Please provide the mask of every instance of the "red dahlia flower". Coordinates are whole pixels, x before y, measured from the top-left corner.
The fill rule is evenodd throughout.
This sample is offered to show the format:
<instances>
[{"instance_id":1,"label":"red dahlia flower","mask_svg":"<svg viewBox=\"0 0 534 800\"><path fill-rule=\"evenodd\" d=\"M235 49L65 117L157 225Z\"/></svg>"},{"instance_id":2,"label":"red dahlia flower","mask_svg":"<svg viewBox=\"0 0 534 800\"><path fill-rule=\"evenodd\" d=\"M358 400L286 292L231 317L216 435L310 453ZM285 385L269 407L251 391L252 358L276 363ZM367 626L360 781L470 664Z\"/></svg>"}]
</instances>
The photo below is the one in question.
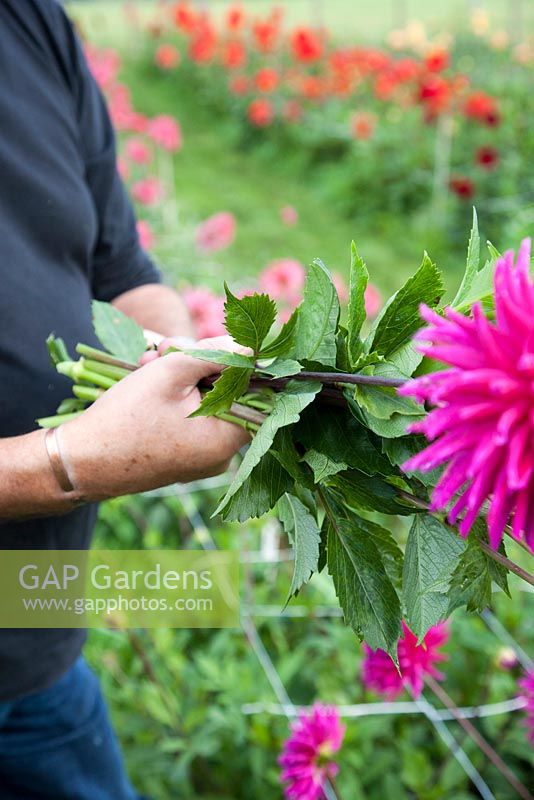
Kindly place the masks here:
<instances>
[{"instance_id":1,"label":"red dahlia flower","mask_svg":"<svg viewBox=\"0 0 534 800\"><path fill-rule=\"evenodd\" d=\"M257 72L254 79L255 85L258 90L265 93L273 92L278 87L280 79L277 70L265 67Z\"/></svg>"},{"instance_id":2,"label":"red dahlia flower","mask_svg":"<svg viewBox=\"0 0 534 800\"><path fill-rule=\"evenodd\" d=\"M236 95L243 95L247 93L250 89L250 85L249 81L247 77L243 75L239 75L230 79L229 84L229 88L232 93Z\"/></svg>"},{"instance_id":3,"label":"red dahlia flower","mask_svg":"<svg viewBox=\"0 0 534 800\"><path fill-rule=\"evenodd\" d=\"M368 140L373 136L376 124L376 119L375 115L369 112L361 111L354 114L351 119L351 131L354 138L360 140Z\"/></svg>"},{"instance_id":4,"label":"red dahlia flower","mask_svg":"<svg viewBox=\"0 0 534 800\"><path fill-rule=\"evenodd\" d=\"M192 33L196 27L197 21L197 16L195 11L191 7L188 2L180 2L174 7L173 14L174 20L176 27L186 33Z\"/></svg>"},{"instance_id":5,"label":"red dahlia flower","mask_svg":"<svg viewBox=\"0 0 534 800\"><path fill-rule=\"evenodd\" d=\"M465 103L464 112L467 117L477 120L491 127L498 125L500 121L500 116L496 100L490 96L481 91L471 93Z\"/></svg>"},{"instance_id":6,"label":"red dahlia flower","mask_svg":"<svg viewBox=\"0 0 534 800\"><path fill-rule=\"evenodd\" d=\"M299 61L307 63L313 62L319 60L323 53L323 44L319 35L311 29L302 27L295 30L291 37L291 45L294 57Z\"/></svg>"},{"instance_id":7,"label":"red dahlia flower","mask_svg":"<svg viewBox=\"0 0 534 800\"><path fill-rule=\"evenodd\" d=\"M244 23L245 19L245 12L241 6L231 6L227 13L226 20L227 28L234 31L241 29Z\"/></svg>"},{"instance_id":8,"label":"red dahlia flower","mask_svg":"<svg viewBox=\"0 0 534 800\"><path fill-rule=\"evenodd\" d=\"M489 146L482 146L476 151L475 160L478 165L488 170L494 169L498 165L500 157L499 152L496 148Z\"/></svg>"},{"instance_id":9,"label":"red dahlia flower","mask_svg":"<svg viewBox=\"0 0 534 800\"><path fill-rule=\"evenodd\" d=\"M446 660L446 656L438 651L448 640L448 627L446 623L440 623L430 628L420 645L417 644L417 638L403 621L403 637L399 640L397 652L399 661L400 673L391 657L381 649L374 651L364 643L365 657L362 666L362 679L366 688L389 699L393 699L402 693L404 688L408 688L417 698L421 694L424 684L426 674L440 681L444 676L435 668L436 664Z\"/></svg>"},{"instance_id":10,"label":"red dahlia flower","mask_svg":"<svg viewBox=\"0 0 534 800\"><path fill-rule=\"evenodd\" d=\"M425 355L450 365L450 369L421 377L409 382L399 390L399 394L414 396L421 402L430 403L434 408L424 420L411 426L411 431L423 434L433 443L402 466L405 471L417 470L425 472L447 465L432 495L432 509L445 510L453 503L447 516L452 525L460 518L459 530L464 537L468 534L485 501L490 498L488 521L490 544L495 549L500 545L507 524L511 521L513 535L534 549L534 284L529 276L530 258L530 239L525 239L520 247L515 268L513 251L509 251L497 261L494 280L495 302L495 322L488 321L479 303L473 306L472 317L466 317L449 308L443 317L424 306L421 313L430 326L419 332L416 338L426 343L419 348Z\"/></svg>"},{"instance_id":11,"label":"red dahlia flower","mask_svg":"<svg viewBox=\"0 0 534 800\"><path fill-rule=\"evenodd\" d=\"M473 196L475 192L475 186L472 180L466 177L460 176L453 176L450 181L450 190L462 200L470 200Z\"/></svg>"},{"instance_id":12,"label":"red dahlia flower","mask_svg":"<svg viewBox=\"0 0 534 800\"><path fill-rule=\"evenodd\" d=\"M279 762L282 767L281 780L284 784L284 793L287 800L321 800L324 796L323 789L327 780L337 774L338 767L333 760L333 756L341 747L346 728L341 723L337 709L316 703L309 713L302 712L296 722L292 723L292 731L284 746Z\"/></svg>"},{"instance_id":13,"label":"red dahlia flower","mask_svg":"<svg viewBox=\"0 0 534 800\"><path fill-rule=\"evenodd\" d=\"M254 23L252 30L257 49L263 53L268 53L273 50L279 33L279 25L277 19L272 17L264 21L258 21Z\"/></svg>"},{"instance_id":14,"label":"red dahlia flower","mask_svg":"<svg viewBox=\"0 0 534 800\"><path fill-rule=\"evenodd\" d=\"M251 102L248 109L248 117L250 122L257 127L266 127L271 124L274 118L274 110L271 102L266 99L256 99Z\"/></svg>"},{"instance_id":15,"label":"red dahlia flower","mask_svg":"<svg viewBox=\"0 0 534 800\"><path fill-rule=\"evenodd\" d=\"M437 50L434 50L427 54L424 62L427 69L431 72L440 72L448 68L450 61L448 51L441 49Z\"/></svg>"},{"instance_id":16,"label":"red dahlia flower","mask_svg":"<svg viewBox=\"0 0 534 800\"><path fill-rule=\"evenodd\" d=\"M168 70L172 69L178 65L180 58L178 50L172 44L161 44L156 51L155 58L156 64L162 69Z\"/></svg>"},{"instance_id":17,"label":"red dahlia flower","mask_svg":"<svg viewBox=\"0 0 534 800\"><path fill-rule=\"evenodd\" d=\"M244 65L246 61L246 49L243 43L238 40L230 40L223 46L222 57L222 62L225 67L229 69L235 69Z\"/></svg>"}]
</instances>

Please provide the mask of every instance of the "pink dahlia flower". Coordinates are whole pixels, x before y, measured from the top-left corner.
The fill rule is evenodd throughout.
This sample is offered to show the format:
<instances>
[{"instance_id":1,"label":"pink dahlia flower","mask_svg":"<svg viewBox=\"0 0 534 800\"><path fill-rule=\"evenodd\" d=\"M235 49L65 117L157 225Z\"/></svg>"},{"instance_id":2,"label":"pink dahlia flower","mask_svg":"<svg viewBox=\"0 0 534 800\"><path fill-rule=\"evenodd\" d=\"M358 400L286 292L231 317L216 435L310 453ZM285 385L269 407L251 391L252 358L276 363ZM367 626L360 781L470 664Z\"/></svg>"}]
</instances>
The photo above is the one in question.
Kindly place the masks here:
<instances>
[{"instance_id":1,"label":"pink dahlia flower","mask_svg":"<svg viewBox=\"0 0 534 800\"><path fill-rule=\"evenodd\" d=\"M145 165L151 162L152 156L150 147L141 139L135 137L127 140L125 147L125 154L129 160L137 164Z\"/></svg>"},{"instance_id":2,"label":"pink dahlia flower","mask_svg":"<svg viewBox=\"0 0 534 800\"><path fill-rule=\"evenodd\" d=\"M377 316L382 306L382 300L380 292L374 284L370 283L366 286L365 295L365 307L366 313L369 318L373 318Z\"/></svg>"},{"instance_id":3,"label":"pink dahlia flower","mask_svg":"<svg viewBox=\"0 0 534 800\"><path fill-rule=\"evenodd\" d=\"M447 642L449 634L447 623L440 623L430 628L420 645L417 644L417 638L403 621L403 636L399 639L397 651L400 673L391 657L381 649L374 651L364 642L365 656L362 667L362 679L366 688L389 699L394 699L407 687L417 698L421 694L424 684L424 679L427 674L439 681L445 677L434 667L438 663L444 661L447 657L438 650Z\"/></svg>"},{"instance_id":4,"label":"pink dahlia flower","mask_svg":"<svg viewBox=\"0 0 534 800\"><path fill-rule=\"evenodd\" d=\"M220 212L205 220L197 227L196 236L196 242L198 250L205 253L218 251L227 248L233 243L236 233L236 221L234 215L229 212Z\"/></svg>"},{"instance_id":5,"label":"pink dahlia flower","mask_svg":"<svg viewBox=\"0 0 534 800\"><path fill-rule=\"evenodd\" d=\"M147 127L147 134L157 145L169 152L176 152L182 147L182 136L181 129L177 121L172 117L168 115L159 115L149 121Z\"/></svg>"},{"instance_id":6,"label":"pink dahlia flower","mask_svg":"<svg viewBox=\"0 0 534 800\"><path fill-rule=\"evenodd\" d=\"M198 338L208 338L222 335L225 333L224 322L224 298L213 294L209 289L201 287L189 287L182 292L182 296L186 305L194 325Z\"/></svg>"},{"instance_id":7,"label":"pink dahlia flower","mask_svg":"<svg viewBox=\"0 0 534 800\"><path fill-rule=\"evenodd\" d=\"M332 278L335 287L341 304L346 304L349 299L349 291L345 281L343 277L338 273L333 273Z\"/></svg>"},{"instance_id":8,"label":"pink dahlia flower","mask_svg":"<svg viewBox=\"0 0 534 800\"><path fill-rule=\"evenodd\" d=\"M155 241L153 232L148 222L144 220L138 220L136 224L137 228L138 237L142 248L146 250L152 250Z\"/></svg>"},{"instance_id":9,"label":"pink dahlia flower","mask_svg":"<svg viewBox=\"0 0 534 800\"><path fill-rule=\"evenodd\" d=\"M518 683L521 690L521 695L527 703L525 709L526 715L525 724L527 728L527 735L530 741L534 743L534 669L531 669Z\"/></svg>"},{"instance_id":10,"label":"pink dahlia flower","mask_svg":"<svg viewBox=\"0 0 534 800\"><path fill-rule=\"evenodd\" d=\"M306 277L306 272L304 266L298 261L294 259L285 258L270 262L264 270L260 273L259 280L259 285L262 291L267 293L273 299L287 302L295 306L300 300Z\"/></svg>"},{"instance_id":11,"label":"pink dahlia flower","mask_svg":"<svg viewBox=\"0 0 534 800\"><path fill-rule=\"evenodd\" d=\"M285 225L292 226L298 223L299 216L297 210L292 206L288 205L281 208L280 211L280 216L282 221Z\"/></svg>"},{"instance_id":12,"label":"pink dahlia flower","mask_svg":"<svg viewBox=\"0 0 534 800\"><path fill-rule=\"evenodd\" d=\"M164 192L161 181L155 177L148 177L135 183L131 188L132 195L136 201L144 205L151 206L156 205L163 197Z\"/></svg>"},{"instance_id":13,"label":"pink dahlia flower","mask_svg":"<svg viewBox=\"0 0 534 800\"><path fill-rule=\"evenodd\" d=\"M279 761L282 768L281 780L284 785L284 795L289 800L321 800L324 796L323 788L328 778L336 776L339 767L331 758L340 749L346 728L341 724L337 708L316 703L309 712L301 712L298 718L291 726L292 731L285 743Z\"/></svg>"},{"instance_id":14,"label":"pink dahlia flower","mask_svg":"<svg viewBox=\"0 0 534 800\"><path fill-rule=\"evenodd\" d=\"M530 256L530 240L526 238L521 245L515 267L513 252L509 251L497 261L494 281L495 299L495 324L485 317L480 304L475 304L470 319L448 308L443 317L423 306L421 314L430 327L420 331L417 338L425 343L419 350L432 358L450 365L450 369L410 381L399 392L432 404L434 408L426 419L411 426L411 432L423 433L432 444L403 465L403 469L426 472L448 464L432 495L432 509L444 510L457 497L447 516L452 525L461 518L459 529L463 536L468 534L485 500L491 498L488 517L490 543L495 550L501 542L505 527L511 520L513 535L534 550L534 286L529 276Z\"/></svg>"}]
</instances>

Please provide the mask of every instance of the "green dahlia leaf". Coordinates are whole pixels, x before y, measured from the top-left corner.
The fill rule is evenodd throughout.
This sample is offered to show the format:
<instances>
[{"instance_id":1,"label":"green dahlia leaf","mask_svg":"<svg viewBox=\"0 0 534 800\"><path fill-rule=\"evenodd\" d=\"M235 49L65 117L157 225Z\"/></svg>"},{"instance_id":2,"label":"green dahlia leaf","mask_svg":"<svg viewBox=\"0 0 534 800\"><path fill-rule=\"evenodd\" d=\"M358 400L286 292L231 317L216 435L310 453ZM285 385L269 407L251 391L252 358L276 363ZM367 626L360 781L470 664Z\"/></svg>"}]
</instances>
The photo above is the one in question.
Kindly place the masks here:
<instances>
[{"instance_id":1,"label":"green dahlia leaf","mask_svg":"<svg viewBox=\"0 0 534 800\"><path fill-rule=\"evenodd\" d=\"M330 519L329 526L327 550L328 568L333 579L337 595L346 621L365 642L373 649L382 648L396 660L396 648L401 629L401 611L398 597L384 566L379 549L369 534L368 522L352 514L349 519L340 518Z\"/></svg>"},{"instance_id":2,"label":"green dahlia leaf","mask_svg":"<svg viewBox=\"0 0 534 800\"><path fill-rule=\"evenodd\" d=\"M403 503L399 498L397 489L377 475L371 477L359 470L352 469L332 476L328 480L328 485L335 488L340 494L348 507L356 510L375 511L390 515L412 515L414 511L413 507Z\"/></svg>"},{"instance_id":3,"label":"green dahlia leaf","mask_svg":"<svg viewBox=\"0 0 534 800\"><path fill-rule=\"evenodd\" d=\"M508 594L507 570L495 561L482 550L479 544L480 537L487 542L487 527L485 522L479 518L475 523L467 541L466 546L453 572L448 592L449 607L448 614L462 606L466 606L468 611L481 612L492 603L492 587L493 581ZM504 546L501 545L500 551L505 555Z\"/></svg>"},{"instance_id":4,"label":"green dahlia leaf","mask_svg":"<svg viewBox=\"0 0 534 800\"><path fill-rule=\"evenodd\" d=\"M365 301L365 292L368 282L369 274L365 263L358 253L354 242L352 242L351 253L350 289L349 298L347 332L347 345L350 362L354 367L362 351L363 345L360 335L363 324L366 318Z\"/></svg>"},{"instance_id":5,"label":"green dahlia leaf","mask_svg":"<svg viewBox=\"0 0 534 800\"><path fill-rule=\"evenodd\" d=\"M218 350L189 348L182 351L184 354L200 360L214 363L231 367L237 367L243 369L253 369L255 365L255 361L253 356L248 356L240 353Z\"/></svg>"},{"instance_id":6,"label":"green dahlia leaf","mask_svg":"<svg viewBox=\"0 0 534 800\"><path fill-rule=\"evenodd\" d=\"M317 570L319 558L319 549L321 534L315 518L304 504L296 497L287 493L278 501L278 515L294 549L294 571L288 599L297 594L303 584L307 583L313 573Z\"/></svg>"},{"instance_id":7,"label":"green dahlia leaf","mask_svg":"<svg viewBox=\"0 0 534 800\"><path fill-rule=\"evenodd\" d=\"M214 514L220 513L227 505L271 446L278 430L297 422L302 411L312 402L321 388L321 384L315 381L290 381L283 392L278 393L275 398L273 409L256 434L225 496L221 501Z\"/></svg>"},{"instance_id":8,"label":"green dahlia leaf","mask_svg":"<svg viewBox=\"0 0 534 800\"><path fill-rule=\"evenodd\" d=\"M110 304L94 300L92 304L93 325L96 334L103 347L110 353L121 360L137 364L141 356L145 352L147 345L142 327L137 324L132 318L127 316Z\"/></svg>"},{"instance_id":9,"label":"green dahlia leaf","mask_svg":"<svg viewBox=\"0 0 534 800\"><path fill-rule=\"evenodd\" d=\"M261 347L275 320L276 314L276 305L266 294L255 294L238 298L232 294L225 283L226 298L225 307L225 328L237 343L252 348L256 356L260 351Z\"/></svg>"},{"instance_id":10,"label":"green dahlia leaf","mask_svg":"<svg viewBox=\"0 0 534 800\"><path fill-rule=\"evenodd\" d=\"M228 367L224 369L211 390L204 396L198 409L191 414L190 417L203 416L212 416L218 413L226 411L231 407L232 403L244 394L248 387L252 373L252 369L244 369L240 367Z\"/></svg>"},{"instance_id":11,"label":"green dahlia leaf","mask_svg":"<svg viewBox=\"0 0 534 800\"><path fill-rule=\"evenodd\" d=\"M249 519L260 517L273 508L281 496L291 491L294 481L273 455L268 452L262 458L243 484L233 496L224 510L222 515L225 520L244 522Z\"/></svg>"},{"instance_id":12,"label":"green dahlia leaf","mask_svg":"<svg viewBox=\"0 0 534 800\"><path fill-rule=\"evenodd\" d=\"M336 334L340 311L339 300L330 273L321 261L317 260L311 264L304 292L303 302L299 308L298 320L293 357L300 361L305 360L317 361L326 366L335 367L337 350L336 343Z\"/></svg>"},{"instance_id":13,"label":"green dahlia leaf","mask_svg":"<svg viewBox=\"0 0 534 800\"><path fill-rule=\"evenodd\" d=\"M429 515L419 515L414 518L406 546L403 575L403 598L406 620L413 631L421 641L429 628L446 617L449 604L447 595L452 575L465 548L465 543L454 534L451 529Z\"/></svg>"},{"instance_id":14,"label":"green dahlia leaf","mask_svg":"<svg viewBox=\"0 0 534 800\"><path fill-rule=\"evenodd\" d=\"M313 490L314 484L309 470L303 464L294 444L290 427L283 427L277 432L270 450L271 454L275 457L286 471L290 474L301 490Z\"/></svg>"},{"instance_id":15,"label":"green dahlia leaf","mask_svg":"<svg viewBox=\"0 0 534 800\"><path fill-rule=\"evenodd\" d=\"M444 291L442 275L426 252L420 268L388 302L376 322L367 348L369 352L373 350L387 357L392 354L409 341L422 324L419 311L420 304L424 303L432 307L437 305Z\"/></svg>"},{"instance_id":16,"label":"green dahlia leaf","mask_svg":"<svg viewBox=\"0 0 534 800\"><path fill-rule=\"evenodd\" d=\"M269 343L261 348L260 358L265 359L278 356L285 357L293 354L295 342L297 325L299 314L298 307L292 314L288 321L283 325L278 335Z\"/></svg>"},{"instance_id":17,"label":"green dahlia leaf","mask_svg":"<svg viewBox=\"0 0 534 800\"><path fill-rule=\"evenodd\" d=\"M302 366L297 361L290 359L277 358L272 363L267 366L262 366L257 368L257 371L275 378L288 377L297 374L302 370Z\"/></svg>"},{"instance_id":18,"label":"green dahlia leaf","mask_svg":"<svg viewBox=\"0 0 534 800\"><path fill-rule=\"evenodd\" d=\"M348 465L342 462L335 461L326 455L314 449L309 449L303 457L302 460L312 469L315 483L319 483L324 481L328 478L337 473L348 469Z\"/></svg>"},{"instance_id":19,"label":"green dahlia leaf","mask_svg":"<svg viewBox=\"0 0 534 800\"><path fill-rule=\"evenodd\" d=\"M473 220L468 247L466 269L459 289L454 299L450 305L455 308L462 305L465 299L469 297L471 288L479 270L480 264L480 237L476 209L473 207Z\"/></svg>"},{"instance_id":20,"label":"green dahlia leaf","mask_svg":"<svg viewBox=\"0 0 534 800\"><path fill-rule=\"evenodd\" d=\"M346 464L351 467L357 468L369 475L382 474L390 474L392 470L388 461L380 452L368 430L360 424L350 412L342 408L328 411L312 405L303 415L295 431L295 438L309 450L314 450L326 456L333 462Z\"/></svg>"}]
</instances>

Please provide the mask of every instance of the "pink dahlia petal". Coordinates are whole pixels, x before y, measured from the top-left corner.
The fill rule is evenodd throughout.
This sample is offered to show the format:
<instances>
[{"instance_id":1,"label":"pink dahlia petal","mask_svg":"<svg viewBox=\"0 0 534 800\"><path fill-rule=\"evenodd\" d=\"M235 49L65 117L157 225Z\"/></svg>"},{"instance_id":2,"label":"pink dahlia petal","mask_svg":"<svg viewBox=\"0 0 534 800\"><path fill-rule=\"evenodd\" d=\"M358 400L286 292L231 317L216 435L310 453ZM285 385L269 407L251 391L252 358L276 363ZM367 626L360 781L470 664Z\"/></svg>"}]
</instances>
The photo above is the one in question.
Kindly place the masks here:
<instances>
[{"instance_id":1,"label":"pink dahlia petal","mask_svg":"<svg viewBox=\"0 0 534 800\"><path fill-rule=\"evenodd\" d=\"M416 432L423 433L431 444L403 465L404 470L427 472L444 465L448 465L432 496L433 509L448 511L448 519L454 522L461 519L460 530L466 536L485 502L489 500L488 522L491 546L497 548L501 542L505 526L512 522L513 535L534 548L534 283L530 278L530 239L521 244L515 266L513 252L507 252L497 261L494 278L495 300L495 322L488 320L479 304L474 306L470 318L448 308L442 316L424 306L420 313L429 326L418 333L417 340L423 343L420 350L432 359L443 362L453 368L411 381L400 390L400 394L414 397L421 403L433 406L427 418L415 427Z\"/></svg>"},{"instance_id":2,"label":"pink dahlia petal","mask_svg":"<svg viewBox=\"0 0 534 800\"><path fill-rule=\"evenodd\" d=\"M196 244L199 251L206 253L219 251L228 247L233 243L236 233L236 221L234 215L229 212L220 212L207 219L198 226L196 233Z\"/></svg>"},{"instance_id":3,"label":"pink dahlia petal","mask_svg":"<svg viewBox=\"0 0 534 800\"><path fill-rule=\"evenodd\" d=\"M388 699L395 699L406 687L416 696L420 695L423 689L425 676L430 675L440 681L443 677L435 668L435 664L445 660L446 656L438 650L448 641L448 628L446 623L441 623L429 629L421 644L417 644L417 638L403 621L403 634L398 644L399 671L390 656L382 650L374 651L364 644L364 659L362 665L362 680L367 688Z\"/></svg>"},{"instance_id":4,"label":"pink dahlia petal","mask_svg":"<svg viewBox=\"0 0 534 800\"><path fill-rule=\"evenodd\" d=\"M337 709L316 703L309 712L302 712L291 726L291 733L284 745L279 761L281 768L281 781L284 785L284 795L289 800L320 800L324 795L323 788L328 777L336 774L338 765L331 759L340 748L344 737L345 729L341 723Z\"/></svg>"},{"instance_id":5,"label":"pink dahlia petal","mask_svg":"<svg viewBox=\"0 0 534 800\"><path fill-rule=\"evenodd\" d=\"M527 730L527 737L534 744L534 669L530 669L522 679L517 682L520 689L520 696L524 699L526 704L525 709L525 726Z\"/></svg>"}]
</instances>

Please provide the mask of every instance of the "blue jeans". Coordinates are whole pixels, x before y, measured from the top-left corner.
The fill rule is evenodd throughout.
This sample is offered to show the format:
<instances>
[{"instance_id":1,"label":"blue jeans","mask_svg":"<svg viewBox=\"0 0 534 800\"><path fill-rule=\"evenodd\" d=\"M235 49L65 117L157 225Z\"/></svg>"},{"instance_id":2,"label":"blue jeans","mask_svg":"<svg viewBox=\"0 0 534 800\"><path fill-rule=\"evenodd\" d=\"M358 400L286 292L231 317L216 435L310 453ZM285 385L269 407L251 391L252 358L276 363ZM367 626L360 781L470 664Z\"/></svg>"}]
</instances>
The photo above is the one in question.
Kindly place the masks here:
<instances>
[{"instance_id":1,"label":"blue jeans","mask_svg":"<svg viewBox=\"0 0 534 800\"><path fill-rule=\"evenodd\" d=\"M68 672L51 687L16 701L0 704L0 800L141 800L130 784L125 772L118 743L110 724L98 680L81 657Z\"/></svg>"}]
</instances>

